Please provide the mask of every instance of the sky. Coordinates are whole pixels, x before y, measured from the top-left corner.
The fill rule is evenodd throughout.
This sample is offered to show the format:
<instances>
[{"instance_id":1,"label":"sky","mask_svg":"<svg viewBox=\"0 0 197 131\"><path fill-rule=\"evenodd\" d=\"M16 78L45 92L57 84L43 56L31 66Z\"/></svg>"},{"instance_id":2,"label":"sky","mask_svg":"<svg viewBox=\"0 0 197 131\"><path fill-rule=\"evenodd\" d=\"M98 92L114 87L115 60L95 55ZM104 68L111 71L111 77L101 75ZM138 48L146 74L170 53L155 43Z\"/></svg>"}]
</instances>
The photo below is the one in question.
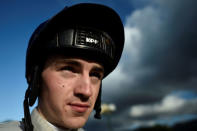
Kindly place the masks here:
<instances>
[{"instance_id":1,"label":"sky","mask_svg":"<svg viewBox=\"0 0 197 131\"><path fill-rule=\"evenodd\" d=\"M197 1L195 0L112 0L21 0L4 0L0 2L0 68L0 121L11 120L20 120L23 116L23 102L25 91L27 87L25 76L25 58L27 45L30 37L35 28L42 22L49 18L65 7L82 2L90 2L103 4L109 6L118 12L123 22L125 30L125 44L122 56L119 64L115 71L110 74L110 76L104 79L103 86L102 99L103 103L112 104L116 105L116 111L108 115L103 115L102 120L96 120L91 117L85 127L86 130L107 131L109 126L106 123L110 120L113 130L121 130L132 129L144 125L149 126L157 124L161 124L172 125L178 122L185 121L192 119L197 118L197 64L197 23Z\"/></svg>"}]
</instances>

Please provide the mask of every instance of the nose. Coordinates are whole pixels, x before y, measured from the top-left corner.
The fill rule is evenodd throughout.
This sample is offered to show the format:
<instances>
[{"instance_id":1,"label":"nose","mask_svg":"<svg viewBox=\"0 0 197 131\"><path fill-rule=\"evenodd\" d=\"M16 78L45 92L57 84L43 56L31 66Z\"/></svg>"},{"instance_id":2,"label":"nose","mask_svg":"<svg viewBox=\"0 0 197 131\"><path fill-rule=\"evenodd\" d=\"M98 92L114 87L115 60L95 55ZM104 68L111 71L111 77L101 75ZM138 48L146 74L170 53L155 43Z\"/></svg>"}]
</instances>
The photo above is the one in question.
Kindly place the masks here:
<instances>
[{"instance_id":1,"label":"nose","mask_svg":"<svg viewBox=\"0 0 197 131\"><path fill-rule=\"evenodd\" d=\"M75 88L74 91L75 96L79 97L82 101L87 101L92 94L92 91L90 79L89 75L82 75L78 80Z\"/></svg>"}]
</instances>

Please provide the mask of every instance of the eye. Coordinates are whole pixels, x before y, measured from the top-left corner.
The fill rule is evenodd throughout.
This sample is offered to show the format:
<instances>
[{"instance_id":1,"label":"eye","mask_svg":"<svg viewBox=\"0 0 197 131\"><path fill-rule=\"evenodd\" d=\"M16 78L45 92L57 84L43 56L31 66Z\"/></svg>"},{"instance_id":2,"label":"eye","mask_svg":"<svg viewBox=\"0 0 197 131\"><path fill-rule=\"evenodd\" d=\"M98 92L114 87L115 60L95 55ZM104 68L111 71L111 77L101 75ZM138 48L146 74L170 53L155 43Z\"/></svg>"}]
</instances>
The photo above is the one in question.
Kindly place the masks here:
<instances>
[{"instance_id":1,"label":"eye","mask_svg":"<svg viewBox=\"0 0 197 131\"><path fill-rule=\"evenodd\" d=\"M99 72L94 72L90 73L91 78L92 77L95 77L100 80L102 79L103 75Z\"/></svg>"},{"instance_id":2,"label":"eye","mask_svg":"<svg viewBox=\"0 0 197 131\"><path fill-rule=\"evenodd\" d=\"M70 71L75 73L76 71L77 70L73 67L68 65L67 66L63 66L60 70Z\"/></svg>"}]
</instances>

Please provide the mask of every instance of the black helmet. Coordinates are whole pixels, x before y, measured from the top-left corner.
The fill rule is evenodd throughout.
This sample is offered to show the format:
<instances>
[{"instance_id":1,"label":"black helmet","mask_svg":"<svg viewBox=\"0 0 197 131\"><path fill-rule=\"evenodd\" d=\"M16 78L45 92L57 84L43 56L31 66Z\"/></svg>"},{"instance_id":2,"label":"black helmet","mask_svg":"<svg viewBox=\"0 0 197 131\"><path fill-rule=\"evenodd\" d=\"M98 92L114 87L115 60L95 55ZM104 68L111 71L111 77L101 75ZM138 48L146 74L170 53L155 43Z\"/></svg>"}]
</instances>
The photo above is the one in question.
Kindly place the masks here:
<instances>
[{"instance_id":1,"label":"black helmet","mask_svg":"<svg viewBox=\"0 0 197 131\"><path fill-rule=\"evenodd\" d=\"M42 70L41 67L43 63L48 56L52 54L60 53L69 56L76 56L94 60L103 65L105 70L104 77L114 70L118 63L120 59L122 52L124 44L124 28L121 20L118 14L112 9L106 6L98 4L82 3L68 7L67 7L51 18L39 25L32 35L30 39L27 51L26 60L26 78L29 85L28 90L26 93L26 102L31 106L33 105L38 95L39 74L40 74ZM100 112L100 100L101 90L94 108L98 115Z\"/></svg>"}]
</instances>

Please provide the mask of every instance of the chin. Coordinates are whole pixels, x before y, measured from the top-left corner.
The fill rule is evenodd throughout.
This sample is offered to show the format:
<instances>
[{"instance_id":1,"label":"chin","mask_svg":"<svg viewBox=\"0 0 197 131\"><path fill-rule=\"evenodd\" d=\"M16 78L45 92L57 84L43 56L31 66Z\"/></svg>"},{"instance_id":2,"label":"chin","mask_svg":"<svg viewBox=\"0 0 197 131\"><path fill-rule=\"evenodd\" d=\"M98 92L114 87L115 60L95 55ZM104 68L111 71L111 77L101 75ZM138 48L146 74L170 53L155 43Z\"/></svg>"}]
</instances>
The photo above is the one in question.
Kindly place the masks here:
<instances>
[{"instance_id":1,"label":"chin","mask_svg":"<svg viewBox=\"0 0 197 131\"><path fill-rule=\"evenodd\" d=\"M83 118L72 118L68 121L64 121L62 125L62 127L66 128L67 129L73 129L82 128L85 124L87 121L87 119Z\"/></svg>"}]
</instances>

